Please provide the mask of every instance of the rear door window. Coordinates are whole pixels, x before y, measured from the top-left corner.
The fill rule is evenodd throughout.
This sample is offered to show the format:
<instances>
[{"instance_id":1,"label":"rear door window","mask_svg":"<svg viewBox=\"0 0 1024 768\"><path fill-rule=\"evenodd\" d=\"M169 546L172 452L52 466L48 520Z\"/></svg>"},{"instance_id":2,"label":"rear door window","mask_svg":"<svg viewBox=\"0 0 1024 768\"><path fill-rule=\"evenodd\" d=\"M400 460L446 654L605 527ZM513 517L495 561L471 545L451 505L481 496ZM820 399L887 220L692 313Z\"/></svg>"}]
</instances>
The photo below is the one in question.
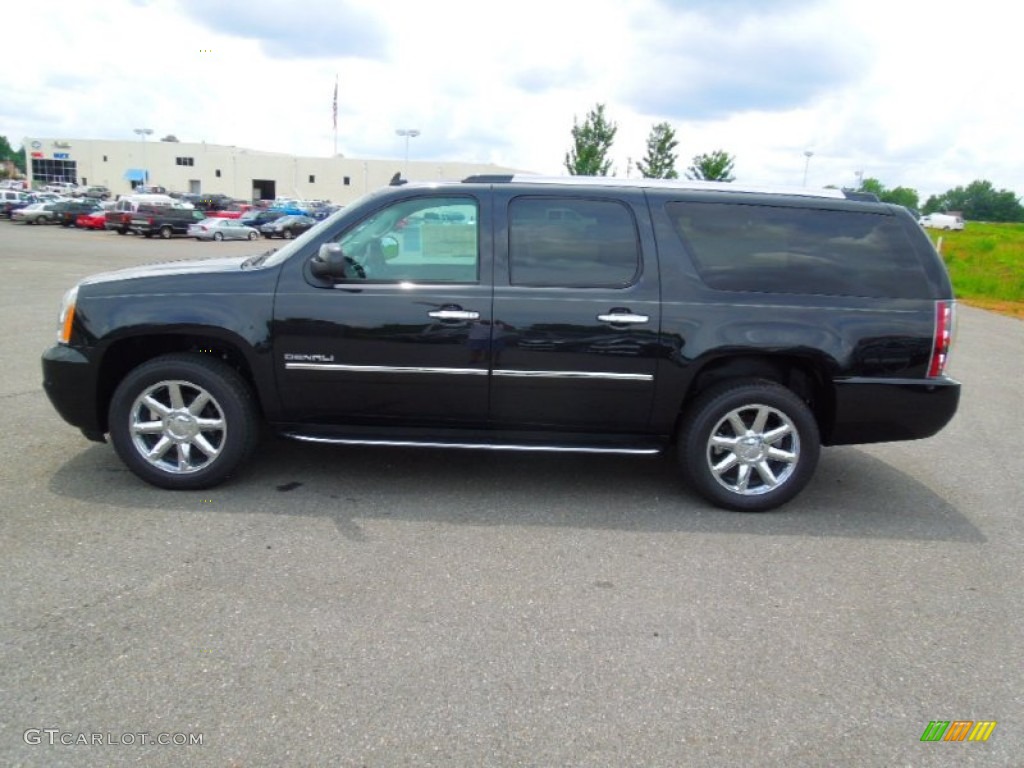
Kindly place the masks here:
<instances>
[{"instance_id":1,"label":"rear door window","mask_svg":"<svg viewBox=\"0 0 1024 768\"><path fill-rule=\"evenodd\" d=\"M509 260L511 285L539 287L628 287L636 281L640 271L640 256L636 224L629 208L619 201L545 197L523 197L514 199L509 206Z\"/></svg>"}]
</instances>

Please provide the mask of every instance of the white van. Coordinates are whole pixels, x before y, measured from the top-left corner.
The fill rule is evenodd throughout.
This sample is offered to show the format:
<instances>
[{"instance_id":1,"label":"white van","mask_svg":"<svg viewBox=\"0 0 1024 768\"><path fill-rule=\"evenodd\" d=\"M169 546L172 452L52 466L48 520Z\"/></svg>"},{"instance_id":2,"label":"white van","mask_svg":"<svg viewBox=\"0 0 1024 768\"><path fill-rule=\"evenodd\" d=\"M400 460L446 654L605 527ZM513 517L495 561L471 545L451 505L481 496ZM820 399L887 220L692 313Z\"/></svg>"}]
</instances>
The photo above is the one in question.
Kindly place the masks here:
<instances>
[{"instance_id":1,"label":"white van","mask_svg":"<svg viewBox=\"0 0 1024 768\"><path fill-rule=\"evenodd\" d=\"M964 230L964 220L958 215L954 215L939 213L931 213L920 218L919 223L924 227L947 230Z\"/></svg>"},{"instance_id":2,"label":"white van","mask_svg":"<svg viewBox=\"0 0 1024 768\"><path fill-rule=\"evenodd\" d=\"M128 213L134 213L138 211L140 205L173 207L182 208L192 208L191 204L183 204L179 201L167 195L159 194L135 194L121 196L113 206L113 210Z\"/></svg>"}]
</instances>

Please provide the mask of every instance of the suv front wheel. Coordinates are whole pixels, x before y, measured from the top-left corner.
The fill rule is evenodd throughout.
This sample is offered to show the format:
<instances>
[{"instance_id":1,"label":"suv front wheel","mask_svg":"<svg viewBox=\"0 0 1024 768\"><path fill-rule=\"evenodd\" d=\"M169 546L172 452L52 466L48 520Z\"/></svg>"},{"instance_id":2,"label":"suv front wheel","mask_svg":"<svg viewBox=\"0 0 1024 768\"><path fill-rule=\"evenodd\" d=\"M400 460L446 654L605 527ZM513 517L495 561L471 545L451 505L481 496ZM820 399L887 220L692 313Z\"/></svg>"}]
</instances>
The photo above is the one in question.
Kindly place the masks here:
<instances>
[{"instance_id":1,"label":"suv front wheel","mask_svg":"<svg viewBox=\"0 0 1024 768\"><path fill-rule=\"evenodd\" d=\"M775 508L794 498L807 484L815 471L820 451L820 439L816 420L807 405L789 389L770 381L756 380L719 385L701 394L689 408L679 439L679 457L686 480L703 496L718 506L737 511L759 512Z\"/></svg>"},{"instance_id":2,"label":"suv front wheel","mask_svg":"<svg viewBox=\"0 0 1024 768\"><path fill-rule=\"evenodd\" d=\"M112 399L109 412L110 436L116 452L133 473L153 485L174 490L188 490L208 488L219 484L234 472L253 452L258 434L256 409L250 388L238 373L221 360L200 354L184 353L158 357L132 370L119 385Z\"/></svg>"}]
</instances>

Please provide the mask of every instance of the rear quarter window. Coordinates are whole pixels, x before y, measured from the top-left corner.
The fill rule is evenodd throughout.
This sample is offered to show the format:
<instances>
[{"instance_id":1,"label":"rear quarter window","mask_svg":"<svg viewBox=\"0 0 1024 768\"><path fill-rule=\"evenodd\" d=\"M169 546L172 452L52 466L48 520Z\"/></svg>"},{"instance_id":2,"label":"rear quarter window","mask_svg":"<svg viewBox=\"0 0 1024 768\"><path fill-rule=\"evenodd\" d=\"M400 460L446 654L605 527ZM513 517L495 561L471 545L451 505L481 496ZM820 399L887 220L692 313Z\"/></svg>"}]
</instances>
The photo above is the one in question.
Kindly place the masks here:
<instances>
[{"instance_id":1,"label":"rear quarter window","mask_svg":"<svg viewBox=\"0 0 1024 768\"><path fill-rule=\"evenodd\" d=\"M665 206L672 224L695 263L699 275L708 286L716 290L792 294L808 294L896 298L929 298L929 288L923 269L898 219L882 213L726 203L671 202Z\"/></svg>"}]
</instances>

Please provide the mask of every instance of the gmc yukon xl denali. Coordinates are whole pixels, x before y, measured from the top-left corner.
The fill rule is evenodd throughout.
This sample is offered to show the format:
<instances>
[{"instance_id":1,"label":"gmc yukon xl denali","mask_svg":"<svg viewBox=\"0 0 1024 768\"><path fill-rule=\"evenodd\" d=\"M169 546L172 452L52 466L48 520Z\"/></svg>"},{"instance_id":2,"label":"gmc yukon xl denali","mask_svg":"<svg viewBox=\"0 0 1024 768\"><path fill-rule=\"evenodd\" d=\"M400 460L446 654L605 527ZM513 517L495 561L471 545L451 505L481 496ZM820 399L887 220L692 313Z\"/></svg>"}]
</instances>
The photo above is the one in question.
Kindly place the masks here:
<instances>
[{"instance_id":1,"label":"gmc yukon xl denali","mask_svg":"<svg viewBox=\"0 0 1024 768\"><path fill-rule=\"evenodd\" d=\"M290 438L320 443L639 454L675 449L683 477L711 503L734 510L761 511L786 503L812 479L821 446L926 438L943 429L957 410L960 384L944 374L953 330L954 297L946 271L924 231L904 208L836 190L756 190L732 184L485 175L443 184L395 184L367 195L276 252L142 267L86 278L64 296L56 345L43 354L44 388L60 415L94 441L110 440L121 459L139 478L168 489L208 488L230 477L255 450L262 422Z\"/></svg>"}]
</instances>

